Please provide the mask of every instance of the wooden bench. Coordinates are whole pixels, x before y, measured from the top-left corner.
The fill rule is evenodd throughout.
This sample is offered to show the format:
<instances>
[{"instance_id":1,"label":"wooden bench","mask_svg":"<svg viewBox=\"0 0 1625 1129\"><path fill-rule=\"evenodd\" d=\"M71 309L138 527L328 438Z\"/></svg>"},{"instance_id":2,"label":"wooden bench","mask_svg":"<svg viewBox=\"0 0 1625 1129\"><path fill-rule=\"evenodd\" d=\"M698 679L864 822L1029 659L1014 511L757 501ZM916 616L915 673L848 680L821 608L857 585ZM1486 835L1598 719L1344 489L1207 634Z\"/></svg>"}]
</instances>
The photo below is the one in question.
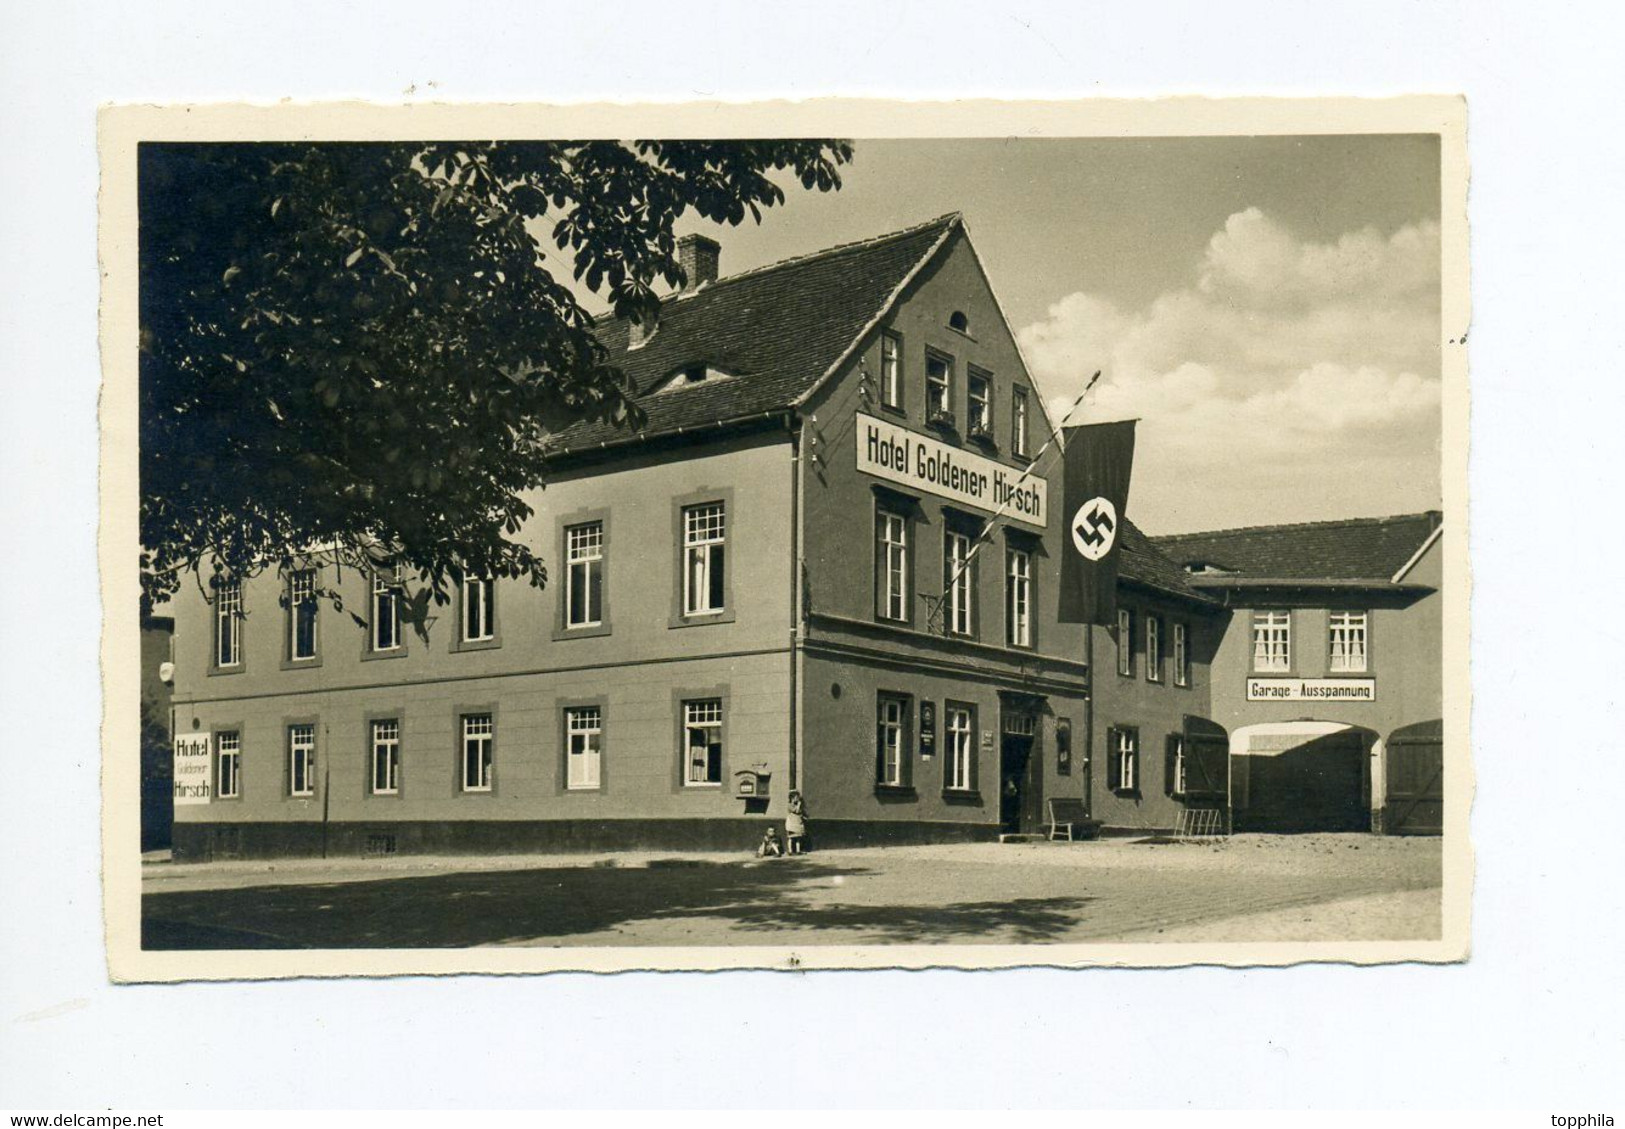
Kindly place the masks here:
<instances>
[{"instance_id":1,"label":"wooden bench","mask_svg":"<svg viewBox=\"0 0 1625 1129\"><path fill-rule=\"evenodd\" d=\"M1060 839L1071 841L1081 838L1087 839L1096 837L1102 825L1100 821L1090 819L1082 798L1051 798L1046 801L1049 814L1048 838L1051 842Z\"/></svg>"}]
</instances>

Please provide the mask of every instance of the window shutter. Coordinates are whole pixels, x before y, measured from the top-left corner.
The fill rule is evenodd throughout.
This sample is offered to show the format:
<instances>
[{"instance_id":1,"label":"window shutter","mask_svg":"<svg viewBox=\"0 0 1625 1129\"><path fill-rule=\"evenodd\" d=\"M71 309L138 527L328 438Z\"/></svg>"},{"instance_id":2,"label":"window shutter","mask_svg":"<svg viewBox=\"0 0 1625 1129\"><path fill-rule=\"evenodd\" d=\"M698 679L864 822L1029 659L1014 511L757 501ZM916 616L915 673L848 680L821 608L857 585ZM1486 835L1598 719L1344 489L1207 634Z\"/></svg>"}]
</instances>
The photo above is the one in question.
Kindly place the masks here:
<instances>
[{"instance_id":1,"label":"window shutter","mask_svg":"<svg viewBox=\"0 0 1625 1129\"><path fill-rule=\"evenodd\" d=\"M885 618L887 610L885 606L885 580L886 568L884 534L885 512L876 508L875 515L873 537L873 572L874 614L877 619Z\"/></svg>"},{"instance_id":2,"label":"window shutter","mask_svg":"<svg viewBox=\"0 0 1625 1129\"><path fill-rule=\"evenodd\" d=\"M1115 727L1109 727L1106 732L1107 780L1109 790L1116 791L1120 789L1122 784L1121 775L1121 763L1119 755L1119 730Z\"/></svg>"},{"instance_id":3,"label":"window shutter","mask_svg":"<svg viewBox=\"0 0 1625 1129\"><path fill-rule=\"evenodd\" d=\"M1164 782L1164 794L1170 796L1175 795L1176 787L1176 767L1178 744L1181 737L1177 734L1168 734L1165 739Z\"/></svg>"},{"instance_id":4,"label":"window shutter","mask_svg":"<svg viewBox=\"0 0 1625 1129\"><path fill-rule=\"evenodd\" d=\"M913 710L912 699L907 699L902 711L899 756L899 779L903 787L913 787L913 774L914 754L912 737L913 733Z\"/></svg>"},{"instance_id":5,"label":"window shutter","mask_svg":"<svg viewBox=\"0 0 1625 1129\"><path fill-rule=\"evenodd\" d=\"M873 779L877 784L886 782L884 757L885 751L884 728L882 724L882 703L877 703L874 728L874 768Z\"/></svg>"}]
</instances>

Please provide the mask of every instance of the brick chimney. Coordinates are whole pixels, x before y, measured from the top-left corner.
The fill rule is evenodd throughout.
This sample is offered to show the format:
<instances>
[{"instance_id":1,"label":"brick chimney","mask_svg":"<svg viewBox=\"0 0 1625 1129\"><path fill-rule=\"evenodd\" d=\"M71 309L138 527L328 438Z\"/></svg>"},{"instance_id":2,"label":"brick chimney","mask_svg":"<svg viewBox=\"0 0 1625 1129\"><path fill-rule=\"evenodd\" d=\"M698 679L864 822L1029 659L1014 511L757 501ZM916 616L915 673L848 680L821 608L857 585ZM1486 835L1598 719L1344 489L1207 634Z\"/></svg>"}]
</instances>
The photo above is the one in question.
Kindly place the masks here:
<instances>
[{"instance_id":1,"label":"brick chimney","mask_svg":"<svg viewBox=\"0 0 1625 1129\"><path fill-rule=\"evenodd\" d=\"M687 234L678 239L678 251L679 261L687 278L685 291L694 291L717 280L719 267L720 245L715 241L700 234Z\"/></svg>"}]
</instances>

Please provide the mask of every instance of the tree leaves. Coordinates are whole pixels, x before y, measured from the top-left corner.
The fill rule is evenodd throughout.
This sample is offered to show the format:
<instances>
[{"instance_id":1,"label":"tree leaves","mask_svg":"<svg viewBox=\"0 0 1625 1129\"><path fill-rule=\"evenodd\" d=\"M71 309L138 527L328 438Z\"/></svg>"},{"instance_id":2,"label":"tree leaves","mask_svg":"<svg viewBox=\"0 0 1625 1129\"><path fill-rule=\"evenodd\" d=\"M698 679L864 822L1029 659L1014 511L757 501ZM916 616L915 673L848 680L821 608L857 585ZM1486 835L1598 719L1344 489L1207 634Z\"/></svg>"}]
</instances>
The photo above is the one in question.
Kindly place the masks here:
<instances>
[{"instance_id":1,"label":"tree leaves","mask_svg":"<svg viewBox=\"0 0 1625 1129\"><path fill-rule=\"evenodd\" d=\"M638 426L641 415L593 334L593 318L550 273L533 231L544 231L573 271L620 315L646 320L658 313L657 286L682 282L672 224L691 210L707 221L736 223L784 200L768 172L784 169L807 187L835 188L851 147L841 142L573 142L300 144L143 144L140 153L141 522L144 601L168 594L188 568L251 574L320 542L358 563L383 545L439 601L463 569L544 582L544 563L521 537L529 493L545 481L544 435L583 418Z\"/></svg>"}]
</instances>

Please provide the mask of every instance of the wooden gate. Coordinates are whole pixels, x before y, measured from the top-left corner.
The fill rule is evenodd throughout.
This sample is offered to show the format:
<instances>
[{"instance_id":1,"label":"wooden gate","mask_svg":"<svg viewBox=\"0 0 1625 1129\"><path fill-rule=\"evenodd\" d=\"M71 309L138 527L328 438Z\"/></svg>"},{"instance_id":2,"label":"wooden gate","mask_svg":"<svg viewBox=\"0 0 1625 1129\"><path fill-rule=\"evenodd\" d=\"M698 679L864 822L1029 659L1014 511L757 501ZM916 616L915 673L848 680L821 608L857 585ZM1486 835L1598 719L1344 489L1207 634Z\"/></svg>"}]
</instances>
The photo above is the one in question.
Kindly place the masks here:
<instances>
[{"instance_id":1,"label":"wooden gate","mask_svg":"<svg viewBox=\"0 0 1625 1129\"><path fill-rule=\"evenodd\" d=\"M1443 758L1442 719L1402 726L1389 735L1386 745L1386 793L1383 814L1383 832L1389 834L1437 835L1442 833L1443 795Z\"/></svg>"}]
</instances>

